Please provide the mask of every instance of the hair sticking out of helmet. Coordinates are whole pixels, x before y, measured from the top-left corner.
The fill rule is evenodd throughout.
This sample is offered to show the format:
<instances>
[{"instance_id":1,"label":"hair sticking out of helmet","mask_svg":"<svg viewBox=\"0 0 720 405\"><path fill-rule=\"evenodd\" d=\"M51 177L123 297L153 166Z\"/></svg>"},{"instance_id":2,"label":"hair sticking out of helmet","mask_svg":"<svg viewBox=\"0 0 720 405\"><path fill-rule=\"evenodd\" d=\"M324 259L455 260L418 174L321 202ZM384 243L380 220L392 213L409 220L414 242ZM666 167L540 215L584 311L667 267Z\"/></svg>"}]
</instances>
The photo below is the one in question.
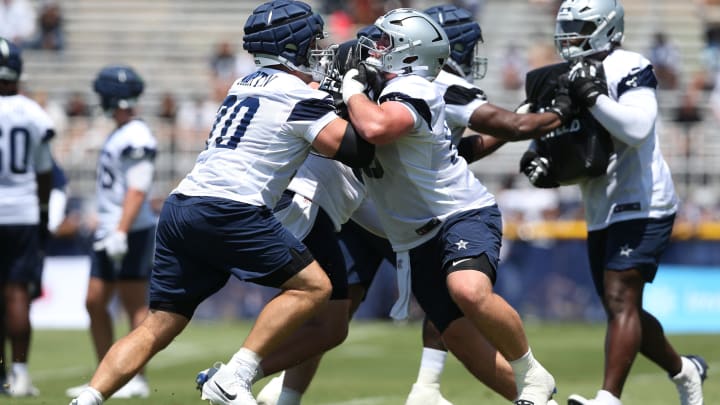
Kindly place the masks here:
<instances>
[{"instance_id":1,"label":"hair sticking out of helmet","mask_svg":"<svg viewBox=\"0 0 720 405\"><path fill-rule=\"evenodd\" d=\"M22 73L23 64L21 50L19 47L7 39L0 37L0 80L15 82L19 80Z\"/></svg>"},{"instance_id":2,"label":"hair sticking out of helmet","mask_svg":"<svg viewBox=\"0 0 720 405\"><path fill-rule=\"evenodd\" d=\"M559 53L565 60L572 61L587 56L603 52L608 52L621 44L624 36L624 9L618 0L565 0L560 7L556 19L556 27L554 36L556 47Z\"/></svg>"},{"instance_id":3,"label":"hair sticking out of helmet","mask_svg":"<svg viewBox=\"0 0 720 405\"><path fill-rule=\"evenodd\" d=\"M93 83L93 89L100 97L102 107L104 111L111 111L115 109L127 109L135 106L138 98L142 93L144 89L144 83L140 76L129 66L118 65L104 67L98 74Z\"/></svg>"},{"instance_id":4,"label":"hair sticking out of helmet","mask_svg":"<svg viewBox=\"0 0 720 405\"><path fill-rule=\"evenodd\" d=\"M431 17L443 28L448 37L450 44L450 57L445 66L451 69L455 74L465 77L467 81L479 80L483 78L487 71L487 57L480 57L480 46L483 42L482 31L480 26L469 11L452 5L442 5L426 8L425 13Z\"/></svg>"},{"instance_id":5,"label":"hair sticking out of helmet","mask_svg":"<svg viewBox=\"0 0 720 405\"><path fill-rule=\"evenodd\" d=\"M243 48L253 55L257 66L283 65L293 70L310 73L310 52L324 36L323 30L324 22L320 15L314 12L308 4L294 0L274 0L263 4L256 8L248 18L244 27Z\"/></svg>"},{"instance_id":6,"label":"hair sticking out of helmet","mask_svg":"<svg viewBox=\"0 0 720 405\"><path fill-rule=\"evenodd\" d=\"M391 11L377 19L374 25L381 31L381 36L377 39L362 36L358 38L359 45L365 48L369 55L364 61L376 67L381 71L402 75L414 74L432 80L440 71L450 55L450 47L447 35L440 25L426 14L416 10L407 8L400 8Z\"/></svg>"}]
</instances>

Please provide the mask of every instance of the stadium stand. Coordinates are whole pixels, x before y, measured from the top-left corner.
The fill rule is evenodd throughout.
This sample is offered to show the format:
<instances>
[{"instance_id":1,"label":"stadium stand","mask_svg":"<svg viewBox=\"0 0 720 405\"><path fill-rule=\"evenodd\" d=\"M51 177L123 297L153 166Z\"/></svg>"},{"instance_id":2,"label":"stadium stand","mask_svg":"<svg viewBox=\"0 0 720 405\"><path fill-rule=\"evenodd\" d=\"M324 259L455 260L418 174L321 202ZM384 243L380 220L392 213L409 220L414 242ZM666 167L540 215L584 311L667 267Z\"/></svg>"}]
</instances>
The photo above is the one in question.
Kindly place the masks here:
<instances>
[{"instance_id":1,"label":"stadium stand","mask_svg":"<svg viewBox=\"0 0 720 405\"><path fill-rule=\"evenodd\" d=\"M163 94L171 92L180 100L190 100L200 97L210 98L208 61L214 45L221 40L231 38L239 45L242 37L242 21L257 3L252 1L136 0L65 0L62 4L65 21L66 47L62 52L26 50L27 80L31 89L47 92L50 99L63 100L75 92L85 92L91 101L90 79L99 66L109 63L125 62L137 67L147 82L147 95L142 104L148 118L157 110ZM645 52L650 45L652 35L659 26L681 51L682 66L679 90L663 91L660 97L663 116L663 151L676 177L680 195L689 195L693 187L718 186L717 176L707 175L720 172L720 140L710 132L715 123L707 107L708 92L702 93L699 104L705 119L687 135L669 118L691 76L702 68L701 53L703 38L701 19L693 2L625 0L627 48ZM503 51L510 41L517 43L525 53L538 43L551 44L555 18L545 7L526 0L489 0L479 18L485 38L485 51L490 59L488 75L481 84L493 103L512 109L522 100L522 92L503 91L499 78ZM91 152L97 147L85 133L100 123L92 122L71 127L76 133L58 138L59 155L68 155L64 162L74 182L74 193L91 195L95 159ZM166 138L158 165L159 195L164 195L174 184L176 176L190 167L205 134L196 134L202 139ZM474 164L473 168L491 188L497 187L502 177L517 171L518 158L526 148L527 142L506 145L494 155ZM415 0L412 5L420 9L438 3L430 0ZM686 136L691 139L691 151L687 155L678 145L684 144ZM38 8L41 0L32 0ZM319 6L316 0L308 3ZM172 159L167 151L174 151Z\"/></svg>"}]
</instances>

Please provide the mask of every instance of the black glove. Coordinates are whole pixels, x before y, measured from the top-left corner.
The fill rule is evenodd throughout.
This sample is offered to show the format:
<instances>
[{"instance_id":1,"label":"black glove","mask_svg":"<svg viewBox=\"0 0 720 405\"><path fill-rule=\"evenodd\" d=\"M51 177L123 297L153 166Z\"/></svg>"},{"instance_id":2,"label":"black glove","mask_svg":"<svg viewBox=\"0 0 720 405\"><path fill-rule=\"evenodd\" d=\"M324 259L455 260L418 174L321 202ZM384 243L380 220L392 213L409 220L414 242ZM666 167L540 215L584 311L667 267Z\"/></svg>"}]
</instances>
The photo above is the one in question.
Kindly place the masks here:
<instances>
[{"instance_id":1,"label":"black glove","mask_svg":"<svg viewBox=\"0 0 720 405\"><path fill-rule=\"evenodd\" d=\"M550 163L548 159L539 155L533 150L528 150L522 155L520 162L520 171L527 176L530 182L535 186L541 188L549 188L558 187L559 185L550 175L549 167Z\"/></svg>"},{"instance_id":2,"label":"black glove","mask_svg":"<svg viewBox=\"0 0 720 405\"><path fill-rule=\"evenodd\" d=\"M384 74L375 67L364 62L360 62L357 68L359 73L355 79L365 84L365 93L372 99L376 100L379 96L385 84Z\"/></svg>"},{"instance_id":3,"label":"black glove","mask_svg":"<svg viewBox=\"0 0 720 405\"><path fill-rule=\"evenodd\" d=\"M341 79L347 71L358 67L360 61L357 40L353 39L342 43L336 47L334 60L335 68L339 74L339 78Z\"/></svg>"},{"instance_id":4,"label":"black glove","mask_svg":"<svg viewBox=\"0 0 720 405\"><path fill-rule=\"evenodd\" d=\"M559 77L558 82L558 86L555 91L555 96L550 107L548 108L548 112L552 112L558 115L563 124L568 122L574 114L574 110L569 88L570 84L567 75L564 74Z\"/></svg>"},{"instance_id":5,"label":"black glove","mask_svg":"<svg viewBox=\"0 0 720 405\"><path fill-rule=\"evenodd\" d=\"M607 85L601 64L583 60L572 67L568 75L570 83L570 92L574 100L585 107L590 107L594 106L599 95L603 94L607 94Z\"/></svg>"}]
</instances>

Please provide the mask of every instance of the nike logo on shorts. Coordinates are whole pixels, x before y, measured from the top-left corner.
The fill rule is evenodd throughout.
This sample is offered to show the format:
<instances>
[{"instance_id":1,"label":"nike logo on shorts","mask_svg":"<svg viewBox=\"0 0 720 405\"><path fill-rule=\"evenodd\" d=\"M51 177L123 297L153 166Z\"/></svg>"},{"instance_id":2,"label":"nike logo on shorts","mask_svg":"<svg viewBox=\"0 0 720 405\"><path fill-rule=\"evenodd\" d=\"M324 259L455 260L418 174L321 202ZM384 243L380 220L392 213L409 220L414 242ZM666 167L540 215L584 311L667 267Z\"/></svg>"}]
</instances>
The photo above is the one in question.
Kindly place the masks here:
<instances>
[{"instance_id":1,"label":"nike logo on shorts","mask_svg":"<svg viewBox=\"0 0 720 405\"><path fill-rule=\"evenodd\" d=\"M456 260L452 262L452 266L456 266L464 262L471 260L471 258L466 258L462 259Z\"/></svg>"}]
</instances>

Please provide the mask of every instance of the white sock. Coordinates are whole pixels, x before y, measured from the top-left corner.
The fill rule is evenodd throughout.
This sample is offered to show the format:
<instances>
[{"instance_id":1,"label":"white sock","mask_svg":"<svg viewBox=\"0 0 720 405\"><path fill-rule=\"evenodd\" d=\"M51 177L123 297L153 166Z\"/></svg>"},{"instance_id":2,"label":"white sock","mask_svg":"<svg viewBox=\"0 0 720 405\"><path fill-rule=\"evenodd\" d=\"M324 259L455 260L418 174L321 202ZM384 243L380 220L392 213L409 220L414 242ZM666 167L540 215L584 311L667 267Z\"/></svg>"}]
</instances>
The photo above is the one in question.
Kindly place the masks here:
<instances>
[{"instance_id":1,"label":"white sock","mask_svg":"<svg viewBox=\"0 0 720 405\"><path fill-rule=\"evenodd\" d=\"M16 375L24 375L28 374L28 370L27 365L26 363L13 363L12 366L12 373Z\"/></svg>"},{"instance_id":2,"label":"white sock","mask_svg":"<svg viewBox=\"0 0 720 405\"><path fill-rule=\"evenodd\" d=\"M608 391L604 390L598 390L595 400L604 405L622 405L621 400Z\"/></svg>"},{"instance_id":3,"label":"white sock","mask_svg":"<svg viewBox=\"0 0 720 405\"><path fill-rule=\"evenodd\" d=\"M279 397L276 405L300 405L302 397L302 393L296 391L290 388L283 386Z\"/></svg>"},{"instance_id":4,"label":"white sock","mask_svg":"<svg viewBox=\"0 0 720 405\"><path fill-rule=\"evenodd\" d=\"M534 358L530 349L528 349L528 352L524 355L517 359L509 362L513 370L515 377L516 381L523 379L527 373L533 366L536 362Z\"/></svg>"},{"instance_id":5,"label":"white sock","mask_svg":"<svg viewBox=\"0 0 720 405\"><path fill-rule=\"evenodd\" d=\"M695 367L691 360L685 357L681 357L681 362L682 366L680 372L670 378L675 381L683 379L689 377L691 373Z\"/></svg>"},{"instance_id":6,"label":"white sock","mask_svg":"<svg viewBox=\"0 0 720 405\"><path fill-rule=\"evenodd\" d=\"M233 355L229 363L229 365L235 369L239 376L252 382L257 372L261 358L260 356L251 350L243 347Z\"/></svg>"},{"instance_id":7,"label":"white sock","mask_svg":"<svg viewBox=\"0 0 720 405\"><path fill-rule=\"evenodd\" d=\"M76 405L100 405L103 403L104 399L100 392L95 389L91 387L86 387L80 394L76 399Z\"/></svg>"},{"instance_id":8,"label":"white sock","mask_svg":"<svg viewBox=\"0 0 720 405\"><path fill-rule=\"evenodd\" d=\"M417 380L417 383L422 384L439 384L441 375L443 371L445 362L447 355L446 351L428 348L423 348L420 367Z\"/></svg>"}]
</instances>

